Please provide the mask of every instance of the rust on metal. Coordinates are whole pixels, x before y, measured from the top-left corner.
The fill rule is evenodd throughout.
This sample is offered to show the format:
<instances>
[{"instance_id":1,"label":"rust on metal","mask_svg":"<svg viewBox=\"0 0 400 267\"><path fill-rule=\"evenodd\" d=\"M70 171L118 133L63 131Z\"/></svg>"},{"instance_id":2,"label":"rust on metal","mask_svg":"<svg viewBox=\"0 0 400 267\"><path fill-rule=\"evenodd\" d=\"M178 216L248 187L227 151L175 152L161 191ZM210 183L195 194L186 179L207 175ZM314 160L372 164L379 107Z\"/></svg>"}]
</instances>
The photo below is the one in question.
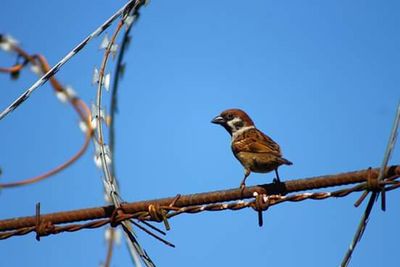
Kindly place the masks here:
<instances>
[{"instance_id":1,"label":"rust on metal","mask_svg":"<svg viewBox=\"0 0 400 267\"><path fill-rule=\"evenodd\" d=\"M324 176L289 181L279 184L269 184L247 187L243 191L239 188L203 193L185 195L181 195L173 197L121 204L121 208L126 215L122 216L117 216L119 220L121 217L138 218L149 217L149 209L150 205L157 205L164 210L173 212L166 215L166 219L181 213L194 213L199 212L192 208L204 205L208 205L207 210L220 210L228 208L234 210L239 209L244 207L227 204L224 207L217 203L253 198L255 192L260 195L272 196L277 194L283 196L275 201L270 199L268 205L274 205L284 201L298 201L311 198L314 199L321 199L332 196L331 193L301 194L286 197L285 195L289 193L321 188L367 182L368 180L368 171L371 177L377 177L379 173L379 169L364 170ZM45 214L40 214L40 220L51 223L53 227L59 224L63 224L88 220L100 220L95 224L86 223L85 228L95 228L110 223L110 219L115 211L115 206L102 206L104 207L89 208L70 211ZM12 231L20 229L19 233L13 235L20 235L27 231L35 231L27 228L31 227L35 228L37 224L37 216L30 216L0 220L0 232ZM391 166L386 169L384 178L400 176L400 166ZM355 191L361 191L365 189L364 184L350 190L346 189L338 190L336 197L341 197ZM66 230L62 227L58 227L52 233ZM398 188L399 184L393 184L392 189ZM75 225L79 228L82 225ZM72 231L69 227L67 231ZM205 210L204 206L201 210Z\"/></svg>"}]
</instances>

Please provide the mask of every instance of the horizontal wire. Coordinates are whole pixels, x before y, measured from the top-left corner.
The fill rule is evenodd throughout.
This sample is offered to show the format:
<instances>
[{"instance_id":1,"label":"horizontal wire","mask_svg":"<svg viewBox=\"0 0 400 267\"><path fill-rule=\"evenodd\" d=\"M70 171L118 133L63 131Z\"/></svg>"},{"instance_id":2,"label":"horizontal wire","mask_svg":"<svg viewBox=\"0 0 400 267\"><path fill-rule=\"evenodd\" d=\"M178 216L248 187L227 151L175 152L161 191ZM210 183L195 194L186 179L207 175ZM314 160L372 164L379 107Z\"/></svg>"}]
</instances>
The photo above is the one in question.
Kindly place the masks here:
<instances>
[{"instance_id":1,"label":"horizontal wire","mask_svg":"<svg viewBox=\"0 0 400 267\"><path fill-rule=\"evenodd\" d=\"M171 218L183 213L197 213L205 211L237 210L249 207L265 210L270 206L279 204L285 202L299 202L307 199L320 200L335 197L344 197L352 193L362 191L369 187L365 179L356 185L349 188L341 189L331 192L308 192L290 195L278 194L271 194L261 189L269 185L249 187L244 190L248 193L245 198L253 198L260 195L264 199L261 207L257 206L256 200L248 201L241 200L243 198L236 199L234 193L229 200L223 195L233 190L226 190L190 195L183 195L178 197L156 200L122 204L120 210L116 213L115 207L111 206L73 211L49 214L40 216L40 225L37 225L37 216L30 217L16 218L0 221L0 239L5 239L14 236L27 234L35 231L41 235L57 234L63 232L71 232L78 231L82 229L91 229L100 227L109 224L115 225L125 220L132 219L162 221L158 216L153 216L151 211L150 206L157 207L156 211L160 214L165 214L165 218ZM381 186L389 185L398 188L400 184L396 179L400 177L400 166L391 166L386 173L385 177L390 179L379 182ZM74 221L88 220L89 219L94 220L83 224L77 224L73 223L61 226L56 226L59 224ZM315 178L297 180L292 182L304 181L303 187L309 187L309 183L315 183ZM377 176L380 169L370 169L371 175ZM90 214L89 218L83 218L78 216L81 214ZM234 190L237 194L241 194L242 190L239 188ZM325 179L332 179L336 175L331 175ZM366 174L368 170L358 172ZM101 209L104 214L98 214ZM351 172L350 174L354 175L357 172ZM354 177L349 176L349 181ZM102 215L107 218L100 218ZM209 198L205 197L209 194Z\"/></svg>"}]
</instances>

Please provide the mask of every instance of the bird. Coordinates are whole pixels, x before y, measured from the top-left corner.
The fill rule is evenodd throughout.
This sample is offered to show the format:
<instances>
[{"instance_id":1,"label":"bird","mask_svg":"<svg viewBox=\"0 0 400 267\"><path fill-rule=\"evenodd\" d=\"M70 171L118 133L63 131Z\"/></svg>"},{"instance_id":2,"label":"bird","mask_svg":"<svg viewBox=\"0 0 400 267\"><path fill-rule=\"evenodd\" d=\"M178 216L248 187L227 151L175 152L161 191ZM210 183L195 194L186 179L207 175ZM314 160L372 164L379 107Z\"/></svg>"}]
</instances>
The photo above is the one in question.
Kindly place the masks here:
<instances>
[{"instance_id":1,"label":"bird","mask_svg":"<svg viewBox=\"0 0 400 267\"><path fill-rule=\"evenodd\" d=\"M282 165L292 165L292 162L282 157L280 146L271 138L258 129L256 127L253 121L247 113L240 109L227 109L214 118L211 122L223 126L231 136L231 148L234 155L244 168L244 177L240 184L240 188L245 188L245 183L247 178L251 172L260 173L267 173L275 170L276 177L274 180L275 183L281 183L278 172L278 167Z\"/></svg>"}]
</instances>

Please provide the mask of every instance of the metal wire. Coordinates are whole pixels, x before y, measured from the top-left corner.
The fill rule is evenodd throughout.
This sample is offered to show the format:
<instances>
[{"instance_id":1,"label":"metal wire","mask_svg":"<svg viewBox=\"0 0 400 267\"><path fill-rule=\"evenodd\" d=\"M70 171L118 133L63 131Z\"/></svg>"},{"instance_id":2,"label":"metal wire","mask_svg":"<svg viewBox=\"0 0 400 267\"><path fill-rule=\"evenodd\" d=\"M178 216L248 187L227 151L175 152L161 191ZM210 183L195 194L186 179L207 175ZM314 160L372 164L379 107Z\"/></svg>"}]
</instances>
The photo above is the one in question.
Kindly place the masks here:
<instances>
[{"instance_id":1,"label":"metal wire","mask_svg":"<svg viewBox=\"0 0 400 267\"><path fill-rule=\"evenodd\" d=\"M331 192L323 192L305 193L289 195L284 194L298 191L302 188L310 188L312 184L316 190L323 184L324 188L327 182L321 182L322 177L303 179L285 182L284 185L290 188L291 183L297 185L290 191L267 191L266 188L273 188L274 184L271 184L249 187L243 192L240 188L188 195L177 196L168 198L121 204L121 214L115 213L116 207L110 206L63 212L59 212L40 216L43 224L48 226L50 230L44 233L54 234L63 231L74 231L85 228L96 228L108 224L114 224L124 220L135 218L143 220L163 221L163 217L170 218L182 213L195 213L207 210L211 211L228 209L232 210L236 210L253 205L255 195L262 196L265 205L264 209L270 206L282 203L287 201L296 202L308 199L313 199L318 200L333 197L344 197L351 193L365 190L368 186L367 177L369 171L372 177L377 177L379 169L371 169L354 172L325 176L325 180L329 180L332 186L347 184L352 180L359 175L364 175L364 179L353 183L362 183L352 187L338 190ZM26 234L35 230L37 223L37 216L14 218L0 221L0 230L2 239L12 236ZM399 183L396 179L400 176L400 166L392 166L385 171L385 180L380 182L380 186L387 186L394 190L399 187ZM81 225L73 224L61 227L56 225L70 223L84 220L95 220ZM251 198L253 201L245 202L243 199ZM155 212L151 212L151 207L153 207Z\"/></svg>"},{"instance_id":2,"label":"metal wire","mask_svg":"<svg viewBox=\"0 0 400 267\"><path fill-rule=\"evenodd\" d=\"M115 68L114 75L114 80L113 85L111 91L110 120L109 131L109 141L110 151L112 156L111 167L111 172L114 177L116 177L115 156L115 115L118 109L117 104L118 89L119 81L123 71L122 62L127 47L129 42L130 35L129 35L133 25L133 22L127 26L125 31L121 42L121 46L118 55ZM107 242L107 254L105 262L104 267L109 267L113 253L114 243L115 229L111 227L107 229L110 231L111 235L109 242ZM118 180L115 178L117 186L118 188Z\"/></svg>"},{"instance_id":3,"label":"metal wire","mask_svg":"<svg viewBox=\"0 0 400 267\"><path fill-rule=\"evenodd\" d=\"M112 201L116 208L120 207L120 196L117 182L115 176L110 169L110 165L113 160L112 158L112 154L108 152L104 142L103 125L104 118L102 116L102 108L101 110L104 82L105 84L105 71L109 57L112 52L113 47L115 47L115 40L125 24L126 19L129 17L131 12L136 12L144 2L136 0L128 12L126 12L124 16L117 26L110 40L107 40L104 55L98 73L96 106L98 116L95 117L97 127L96 128L98 145L100 152L99 156L101 161L101 165L104 177L104 186L106 190L106 193ZM128 245L136 266L141 266L140 258L146 266L155 266L151 259L140 245L134 233L131 225L129 221L123 221L121 224L127 240L133 244ZM110 160L107 159L108 156Z\"/></svg>"},{"instance_id":4,"label":"metal wire","mask_svg":"<svg viewBox=\"0 0 400 267\"><path fill-rule=\"evenodd\" d=\"M392 152L396 141L400 118L400 104L399 102L397 109L391 133L388 142L387 147L383 159L382 165L375 183L377 188L372 188L372 192L366 208L361 218L358 226L354 236L348 249L341 263L341 267L346 267L349 263L352 255L357 245L361 239L366 229L370 214L372 210L373 206L375 202L378 198L380 192L382 193L381 197L382 203L382 210L385 210L385 186L379 187L378 185L385 177L384 172L386 168ZM365 192L361 199L364 199L367 194Z\"/></svg>"},{"instance_id":5,"label":"metal wire","mask_svg":"<svg viewBox=\"0 0 400 267\"><path fill-rule=\"evenodd\" d=\"M132 4L138 0L130 0L120 9L89 35L74 48L47 72L22 94L6 108L0 113L0 120L2 119L11 112L20 106L24 101L28 99L32 92L45 83L55 74L57 73L62 66L74 56L82 50L91 40L99 35L111 25L114 20L115 20L122 14L131 8Z\"/></svg>"},{"instance_id":6,"label":"metal wire","mask_svg":"<svg viewBox=\"0 0 400 267\"><path fill-rule=\"evenodd\" d=\"M146 211L141 211L130 214L121 213L113 217L95 220L82 224L70 224L63 226L56 226L48 222L44 224L47 225L40 236L46 236L52 234L58 234L64 232L73 232L85 229L95 229L110 224L115 226L127 220L135 218L142 220L157 221L157 219L151 216L150 212ZM338 198L345 197L350 194L364 190L367 185L363 183L352 187L338 190L331 192L319 192L294 194L286 196L278 195L261 195L264 199L262 209L265 210L272 206L284 203L285 202L298 202L311 199L312 200L323 200L329 198ZM181 214L194 214L209 211L221 211L228 210L235 211L251 207L249 208L257 209L256 199L249 201L240 200L226 203L214 203L202 205L197 205L181 207L179 208L171 206L160 206L159 208L167 212L166 218L171 218ZM5 239L16 236L25 235L37 231L37 225L20 228L16 230L0 233L0 239ZM396 177L393 177L391 181L381 181L382 185L388 185L386 184L396 185L397 188L400 187L400 182L393 180L399 178L399 176Z\"/></svg>"}]
</instances>

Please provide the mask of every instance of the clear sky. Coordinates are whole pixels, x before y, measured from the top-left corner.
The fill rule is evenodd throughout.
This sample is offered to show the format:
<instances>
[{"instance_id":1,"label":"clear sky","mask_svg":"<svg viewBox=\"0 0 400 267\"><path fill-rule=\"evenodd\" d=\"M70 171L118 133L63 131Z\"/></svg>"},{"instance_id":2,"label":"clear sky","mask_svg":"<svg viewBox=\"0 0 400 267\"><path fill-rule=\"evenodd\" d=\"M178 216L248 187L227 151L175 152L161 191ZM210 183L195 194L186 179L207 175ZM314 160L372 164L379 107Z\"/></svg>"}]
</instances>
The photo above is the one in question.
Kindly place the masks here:
<instances>
[{"instance_id":1,"label":"clear sky","mask_svg":"<svg viewBox=\"0 0 400 267\"><path fill-rule=\"evenodd\" d=\"M116 155L117 173L124 200L133 201L238 187L244 171L231 153L229 135L222 129L209 121L224 109L238 107L247 111L261 129L279 143L286 158L295 164L280 168L281 179L286 180L378 167L381 163L400 94L400 26L400 1L320 1L314 0L294 1L152 1L142 12L141 19L132 31L133 39L125 59L127 67L120 89ZM346 198L283 204L272 207L264 215L264 227L258 228L256 213L252 210L181 215L169 221L172 228L166 239L177 245L175 249L167 247L143 233L138 232L141 243L158 266L338 266L352 238L364 208L355 209L353 204L360 194L354 194ZM77 124L78 118L71 108L58 102L50 86L46 85L37 90L25 104L0 122L0 165L3 171L0 181L15 181L41 173L62 162L74 153L84 140ZM12 34L28 52L44 54L53 65L89 33L125 3L121 1L44 1L1 0L0 32ZM93 163L93 146L86 155L70 168L51 178L34 185L0 191L0 218L34 215L36 202L41 202L43 213L104 205L101 173ZM105 257L106 245L103 228L45 237L38 243L32 234L0 241L1 266L98 266ZM374 208L367 231L353 257L351 266L396 266L398 262L398 222L400 218L399 192L388 193L386 213ZM95 89L91 84L93 69L101 64L102 52L98 49L101 39L97 39L71 60L57 75L60 81L73 87L86 103L90 104L95 98ZM37 79L28 71L23 71L19 80L13 81L6 75L0 75L0 109L4 108ZM112 266L128 266L130 261L126 248L122 245L116 248ZM248 185L270 182L274 174L251 174ZM15 57L0 52L0 66L14 64ZM390 163L400 163L399 145Z\"/></svg>"}]
</instances>

